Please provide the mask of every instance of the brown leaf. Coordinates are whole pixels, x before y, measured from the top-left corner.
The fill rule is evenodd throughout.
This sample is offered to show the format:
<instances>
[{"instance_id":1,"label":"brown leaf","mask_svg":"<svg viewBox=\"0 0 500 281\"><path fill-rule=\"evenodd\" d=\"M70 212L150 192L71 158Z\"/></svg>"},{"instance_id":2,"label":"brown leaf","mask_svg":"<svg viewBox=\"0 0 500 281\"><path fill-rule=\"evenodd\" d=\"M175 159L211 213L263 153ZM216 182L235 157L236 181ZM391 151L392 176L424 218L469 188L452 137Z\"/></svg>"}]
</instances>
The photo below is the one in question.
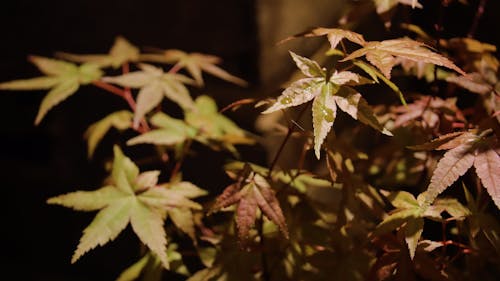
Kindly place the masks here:
<instances>
[{"instance_id":1,"label":"brown leaf","mask_svg":"<svg viewBox=\"0 0 500 281\"><path fill-rule=\"evenodd\" d=\"M378 68L386 77L390 79L390 73L393 67L397 62L396 58L401 58L417 62L424 62L446 67L454 70L463 75L467 74L463 71L447 58L426 48L427 46L423 43L406 38L399 38L401 39L396 39L380 41L375 41L367 42L364 47L355 51L341 61L351 60L365 55L368 61Z\"/></svg>"},{"instance_id":2,"label":"brown leaf","mask_svg":"<svg viewBox=\"0 0 500 281\"><path fill-rule=\"evenodd\" d=\"M286 38L278 43L279 44L283 43L290 40L301 37L313 37L324 36L326 35L330 44L332 49L335 49L340 41L344 38L354 43L358 44L362 46L366 43L362 35L352 31L335 28L328 28L318 27L318 28Z\"/></svg>"},{"instance_id":3,"label":"brown leaf","mask_svg":"<svg viewBox=\"0 0 500 281\"><path fill-rule=\"evenodd\" d=\"M475 156L472 152L473 144L469 142L461 145L448 151L439 161L431 179L429 186L424 196L424 201L422 204L424 210L434 201L436 197L457 180L461 176L473 165Z\"/></svg>"},{"instance_id":4,"label":"brown leaf","mask_svg":"<svg viewBox=\"0 0 500 281\"><path fill-rule=\"evenodd\" d=\"M480 150L477 154L474 161L474 165L476 172L482 183L498 208L500 209L500 156L496 153L494 149L489 147L486 149Z\"/></svg>"},{"instance_id":5,"label":"brown leaf","mask_svg":"<svg viewBox=\"0 0 500 281\"><path fill-rule=\"evenodd\" d=\"M238 234L240 241L244 242L248 239L249 231L255 225L257 207L261 210L262 214L277 225L285 238L289 238L286 222L280 206L274 192L269 185L264 177L253 173L245 175L247 173L240 173L239 182L228 186L221 195L217 198L212 210L216 211L223 208L237 203L236 212L236 221L238 229ZM248 183L242 186L243 181Z\"/></svg>"}]
</instances>

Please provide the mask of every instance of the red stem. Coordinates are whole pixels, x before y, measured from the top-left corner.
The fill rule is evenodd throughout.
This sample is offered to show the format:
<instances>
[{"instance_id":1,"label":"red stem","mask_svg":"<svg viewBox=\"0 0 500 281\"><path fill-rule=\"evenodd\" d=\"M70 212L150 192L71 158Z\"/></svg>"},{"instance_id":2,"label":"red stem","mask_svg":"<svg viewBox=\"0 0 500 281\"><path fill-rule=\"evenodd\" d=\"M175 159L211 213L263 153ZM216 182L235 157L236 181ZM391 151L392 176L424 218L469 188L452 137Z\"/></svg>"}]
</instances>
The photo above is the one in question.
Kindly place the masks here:
<instances>
[{"instance_id":1,"label":"red stem","mask_svg":"<svg viewBox=\"0 0 500 281\"><path fill-rule=\"evenodd\" d=\"M471 27L468 33L467 37L472 38L474 37L476 31L480 20L483 14L488 0L481 0L476 11L475 17Z\"/></svg>"}]
</instances>

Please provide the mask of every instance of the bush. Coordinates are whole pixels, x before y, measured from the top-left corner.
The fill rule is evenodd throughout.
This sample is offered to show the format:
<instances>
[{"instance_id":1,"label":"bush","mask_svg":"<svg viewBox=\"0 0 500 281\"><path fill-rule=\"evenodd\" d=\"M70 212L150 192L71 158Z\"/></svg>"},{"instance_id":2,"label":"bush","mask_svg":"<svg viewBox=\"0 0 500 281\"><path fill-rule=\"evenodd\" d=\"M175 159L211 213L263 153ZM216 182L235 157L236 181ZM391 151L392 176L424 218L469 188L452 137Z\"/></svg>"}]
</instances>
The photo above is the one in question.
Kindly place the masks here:
<instances>
[{"instance_id":1,"label":"bush","mask_svg":"<svg viewBox=\"0 0 500 281\"><path fill-rule=\"evenodd\" d=\"M205 73L244 87L248 83L222 69L217 56L172 49L141 50L122 37L117 37L108 54L85 55L57 52L54 58L30 56L29 60L40 70L43 76L0 83L2 90L48 90L35 119L37 126L52 109L84 87L96 87L125 101L128 107L110 113L89 126L85 134L90 159L110 130L122 132L121 136L114 134L113 157L101 186L91 190L81 190L50 198L46 202L82 211L96 212L95 218L85 229L71 260L76 263L86 252L114 240L129 224L140 241L140 256L119 275L118 280L160 280L166 271L191 280L478 280L494 280L499 273L500 233L498 211L500 207L499 104L498 60L495 56L496 46L473 39L487 1L479 1L475 17L466 37L443 38L442 19L437 19L436 31L429 31L411 23L411 17L393 18L397 11L410 11L409 5L424 8L416 1L376 1L368 7L381 15L387 29L403 36L379 41L369 41L361 34L346 28L361 10L356 6L341 19L342 26L335 28L315 28L284 40L306 40L310 37L321 37L328 40L329 47L321 63L289 51L302 77L288 82L280 96L263 100L245 98L219 108L212 96L193 94L193 89L203 87ZM185 166L195 161L210 164L211 160L195 153L206 148L213 150L219 157L230 158L222 168L228 177L216 181L220 185L231 181L220 194L209 193L202 183L214 180L184 177ZM228 111L252 107L263 114L256 121L257 134L244 130L225 115ZM273 153L267 163L252 163L238 153L246 146L260 146L278 136L280 143L266 149ZM292 150L284 147L293 140L297 146ZM440 9L445 9L452 1L443 0ZM279 161L285 154L292 162ZM99 149L112 149L105 142Z\"/></svg>"}]
</instances>

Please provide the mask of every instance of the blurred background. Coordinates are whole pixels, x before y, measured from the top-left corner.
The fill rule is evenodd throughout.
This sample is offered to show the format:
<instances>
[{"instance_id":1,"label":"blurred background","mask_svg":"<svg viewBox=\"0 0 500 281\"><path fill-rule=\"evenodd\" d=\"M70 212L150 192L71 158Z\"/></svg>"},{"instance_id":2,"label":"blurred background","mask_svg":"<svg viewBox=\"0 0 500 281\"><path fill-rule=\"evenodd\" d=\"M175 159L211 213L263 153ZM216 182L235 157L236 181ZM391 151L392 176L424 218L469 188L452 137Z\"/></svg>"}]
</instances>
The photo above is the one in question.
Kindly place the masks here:
<instances>
[{"instance_id":1,"label":"blurred background","mask_svg":"<svg viewBox=\"0 0 500 281\"><path fill-rule=\"evenodd\" d=\"M316 26L335 26L346 3L367 2L350 0L219 0L215 1L195 0L108 0L104 1L88 0L15 0L0 3L0 81L34 77L40 74L26 59L29 54L51 56L57 51L80 53L106 53L113 43L115 36L122 35L139 47L174 48L217 55L224 60L222 68L250 82L249 88L242 88L205 75L207 88L198 93L207 93L217 98L220 107L245 97L260 98L276 96L293 69L287 53L290 49L307 56L313 53L324 40L299 40L276 46L279 40ZM87 126L115 109L125 108L126 104L117 97L91 87L86 87L50 112L37 128L33 124L38 107L45 93L41 91L0 93L0 116L2 123L0 130L0 166L3 194L1 231L4 237L2 248L3 263L2 280L113 280L137 255L137 240L129 230L119 236L116 241L87 254L74 265L70 265L70 259L83 229L96 213L81 213L46 204L45 200L52 196L76 190L98 187L105 174L102 163L111 156L111 144L118 134L111 134L98 149L95 159L87 160L85 143L82 136ZM224 187L219 185L224 175L220 167L226 160L204 151L198 158L210 159L211 163L187 160L186 178L217 194ZM471 6L452 4L447 11L444 38L464 35L475 12L473 8L478 1L470 0ZM481 40L499 46L498 19L499 1L490 1L478 28L477 37ZM376 13L371 12L356 29L363 32L371 31L367 39L376 40L389 37ZM427 9L425 17L420 11L411 12L416 21L431 31L437 11L435 1L421 1ZM227 113L246 129L254 132L253 123L258 112L251 109ZM243 158L265 163L265 151L259 147L243 150Z\"/></svg>"}]
</instances>

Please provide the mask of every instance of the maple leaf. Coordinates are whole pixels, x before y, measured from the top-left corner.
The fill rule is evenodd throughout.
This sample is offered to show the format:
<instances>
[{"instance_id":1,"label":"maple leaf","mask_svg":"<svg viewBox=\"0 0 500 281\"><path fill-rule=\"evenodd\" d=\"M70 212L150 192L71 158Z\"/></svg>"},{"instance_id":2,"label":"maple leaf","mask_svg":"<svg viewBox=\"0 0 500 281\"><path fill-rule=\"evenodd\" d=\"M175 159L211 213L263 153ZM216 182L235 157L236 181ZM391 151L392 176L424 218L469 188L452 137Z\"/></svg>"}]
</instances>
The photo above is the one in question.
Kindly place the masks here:
<instances>
[{"instance_id":1,"label":"maple leaf","mask_svg":"<svg viewBox=\"0 0 500 281\"><path fill-rule=\"evenodd\" d=\"M137 102L134 119L134 129L138 126L140 121L146 114L158 105L162 100L164 96L176 103L181 107L185 109L194 107L193 101L188 90L184 84L192 84L193 80L185 76L180 74L164 73L162 69L146 64L139 64L140 71L131 72L119 76L102 78L103 81L113 83L125 87L136 88L140 88L137 98Z\"/></svg>"},{"instance_id":2,"label":"maple leaf","mask_svg":"<svg viewBox=\"0 0 500 281\"><path fill-rule=\"evenodd\" d=\"M386 77L390 79L392 69L398 62L396 58L406 59L412 61L429 63L449 68L465 76L465 72L463 71L447 58L428 49L427 49L425 44L417 41L406 38L401 38L399 39L395 39L380 41L371 41L366 43L364 47L355 51L340 61L351 60L362 56L366 56L366 59L380 70Z\"/></svg>"},{"instance_id":3,"label":"maple leaf","mask_svg":"<svg viewBox=\"0 0 500 281\"><path fill-rule=\"evenodd\" d=\"M284 236L288 239L288 231L283 213L275 194L268 183L265 178L258 174L250 172L245 179L241 178L238 182L227 187L217 199L212 209L214 212L222 208L237 204L236 209L236 222L238 229L238 234L240 241L247 241L250 229L254 226L257 214L258 207L264 215L278 226Z\"/></svg>"},{"instance_id":4,"label":"maple leaf","mask_svg":"<svg viewBox=\"0 0 500 281\"><path fill-rule=\"evenodd\" d=\"M122 36L116 37L113 45L110 50L108 54L88 54L84 55L61 52L56 53L56 57L66 60L81 63L92 63L102 68L109 67L117 68L128 62L137 62L139 58L140 51L137 47L133 45Z\"/></svg>"},{"instance_id":5,"label":"maple leaf","mask_svg":"<svg viewBox=\"0 0 500 281\"><path fill-rule=\"evenodd\" d=\"M172 145L183 142L189 138L194 138L196 134L196 129L189 126L182 120L177 119L173 118L162 112L158 112L150 118L150 123L159 128L142 134L127 141L127 145L134 145L142 143L147 143L159 145Z\"/></svg>"},{"instance_id":6,"label":"maple leaf","mask_svg":"<svg viewBox=\"0 0 500 281\"><path fill-rule=\"evenodd\" d=\"M104 136L112 127L118 130L124 130L130 128L132 124L133 113L127 110L122 110L110 114L102 119L90 125L85 134L85 138L87 139L88 147L88 158L92 157L96 147L101 140Z\"/></svg>"},{"instance_id":7,"label":"maple leaf","mask_svg":"<svg viewBox=\"0 0 500 281\"><path fill-rule=\"evenodd\" d=\"M138 278L142 276L144 280L155 280L162 275L163 271L163 267L160 260L154 255L149 251L137 261L122 272L116 281L129 281L138 280ZM186 276L188 276L189 272L183 262L181 254L177 251L178 245L174 243L169 243L167 250L167 256L170 266L170 271Z\"/></svg>"},{"instance_id":8,"label":"maple leaf","mask_svg":"<svg viewBox=\"0 0 500 281\"><path fill-rule=\"evenodd\" d=\"M35 121L35 125L39 124L49 110L75 93L79 89L80 85L86 85L100 78L102 73L95 64L83 64L79 66L68 62L37 56L30 56L29 59L45 76L35 78L18 80L0 83L0 90L40 90L51 89L42 101L37 115Z\"/></svg>"},{"instance_id":9,"label":"maple leaf","mask_svg":"<svg viewBox=\"0 0 500 281\"><path fill-rule=\"evenodd\" d=\"M351 31L342 29L334 28L328 28L318 27L306 32L302 33L283 39L280 43L283 43L292 39L300 37L311 37L326 36L330 44L331 49L335 49L339 43L344 38L352 42L362 46L366 43L362 35Z\"/></svg>"},{"instance_id":10,"label":"maple leaf","mask_svg":"<svg viewBox=\"0 0 500 281\"><path fill-rule=\"evenodd\" d=\"M50 204L56 204L82 211L99 211L95 218L86 229L72 258L72 262L76 262L82 255L99 245L101 246L115 239L122 230L130 223L133 230L144 244L158 257L165 268L169 267L166 244L167 244L166 235L163 225L167 209L173 207L202 208L198 204L188 199L181 193L157 186L159 171L148 171L141 174L136 165L115 146L114 151L115 156L111 176L111 184L94 191L78 191L51 198L46 201Z\"/></svg>"},{"instance_id":11,"label":"maple leaf","mask_svg":"<svg viewBox=\"0 0 500 281\"><path fill-rule=\"evenodd\" d=\"M398 208L385 218L376 228L374 234L378 236L385 234L400 227L404 227L403 231L405 240L412 260L414 258L417 245L423 231L424 222L422 210L418 201L412 194L404 191L392 192L387 198L395 208Z\"/></svg>"},{"instance_id":12,"label":"maple leaf","mask_svg":"<svg viewBox=\"0 0 500 281\"><path fill-rule=\"evenodd\" d=\"M395 92L399 97L402 104L405 105L407 104L402 92L401 91L398 86L386 77L380 72L377 69L362 61L356 60L355 59L352 63L358 67L370 76L376 83L380 83L379 78L381 80Z\"/></svg>"},{"instance_id":13,"label":"maple leaf","mask_svg":"<svg viewBox=\"0 0 500 281\"><path fill-rule=\"evenodd\" d=\"M500 158L493 145L496 141L496 136L489 136L493 130L489 129L477 134L476 130L448 138L442 138L442 141L434 141L438 148L444 147L449 149L439 161L434 171L427 189L423 194L423 200L422 207L424 210L428 208L436 198L440 194L473 166L475 167L476 172L482 183L498 208L500 209L500 178L498 174L500 170ZM426 146L433 147L430 144Z\"/></svg>"},{"instance_id":14,"label":"maple leaf","mask_svg":"<svg viewBox=\"0 0 500 281\"><path fill-rule=\"evenodd\" d=\"M460 109L456 105L457 98L449 98L444 100L438 97L422 96L416 98L414 102L404 106L399 106L391 108L391 111L397 114L394 121L394 127L399 127L418 120L423 128L437 128L440 124L440 123L445 121L449 123L454 123L465 122L465 119L461 113Z\"/></svg>"},{"instance_id":15,"label":"maple leaf","mask_svg":"<svg viewBox=\"0 0 500 281\"><path fill-rule=\"evenodd\" d=\"M390 10L396 6L396 5L401 4L405 5L412 6L412 8L423 8L423 6L416 0L374 0L374 1L376 8L377 13L380 14L384 13Z\"/></svg>"},{"instance_id":16,"label":"maple leaf","mask_svg":"<svg viewBox=\"0 0 500 281\"><path fill-rule=\"evenodd\" d=\"M315 154L318 159L320 158L320 149L322 144L333 124L336 116L337 106L355 119L371 126L385 134L393 135L379 123L371 109L361 95L353 89L342 85L346 84L350 81L359 82L359 76L355 73L349 71L335 72L328 77L325 69L323 69L314 61L290 52L297 66L307 78L301 79L293 83L287 88L283 92L274 104L262 113L266 114L290 107L299 105L307 102L313 100L312 112L314 132L314 144Z\"/></svg>"},{"instance_id":17,"label":"maple leaf","mask_svg":"<svg viewBox=\"0 0 500 281\"><path fill-rule=\"evenodd\" d=\"M174 207L166 209L169 217L178 229L187 234L196 244L197 242L195 230L194 216L193 215L192 208L184 207ZM208 192L200 188L189 182L181 181L182 182L171 183L163 186L176 194L182 195L184 198L193 199L199 197L204 196L208 194Z\"/></svg>"},{"instance_id":18,"label":"maple leaf","mask_svg":"<svg viewBox=\"0 0 500 281\"><path fill-rule=\"evenodd\" d=\"M245 131L238 127L238 125L218 111L217 106L214 100L208 96L203 95L196 98L194 107L190 110L185 110L185 120L188 125L195 129L197 133L194 139L204 144L209 145L215 143L219 143L224 147L230 151L235 151L233 144L253 144L254 140L248 137Z\"/></svg>"},{"instance_id":19,"label":"maple leaf","mask_svg":"<svg viewBox=\"0 0 500 281\"><path fill-rule=\"evenodd\" d=\"M222 60L218 57L211 55L196 53L188 53L175 49L169 49L160 54L147 54L141 55L141 60L159 63L175 64L177 68L181 69L184 68L188 71L195 80L199 86L204 86L204 81L202 75L202 71L210 74L226 81L242 86L247 86L247 82L235 76L234 76L217 66Z\"/></svg>"}]
</instances>

